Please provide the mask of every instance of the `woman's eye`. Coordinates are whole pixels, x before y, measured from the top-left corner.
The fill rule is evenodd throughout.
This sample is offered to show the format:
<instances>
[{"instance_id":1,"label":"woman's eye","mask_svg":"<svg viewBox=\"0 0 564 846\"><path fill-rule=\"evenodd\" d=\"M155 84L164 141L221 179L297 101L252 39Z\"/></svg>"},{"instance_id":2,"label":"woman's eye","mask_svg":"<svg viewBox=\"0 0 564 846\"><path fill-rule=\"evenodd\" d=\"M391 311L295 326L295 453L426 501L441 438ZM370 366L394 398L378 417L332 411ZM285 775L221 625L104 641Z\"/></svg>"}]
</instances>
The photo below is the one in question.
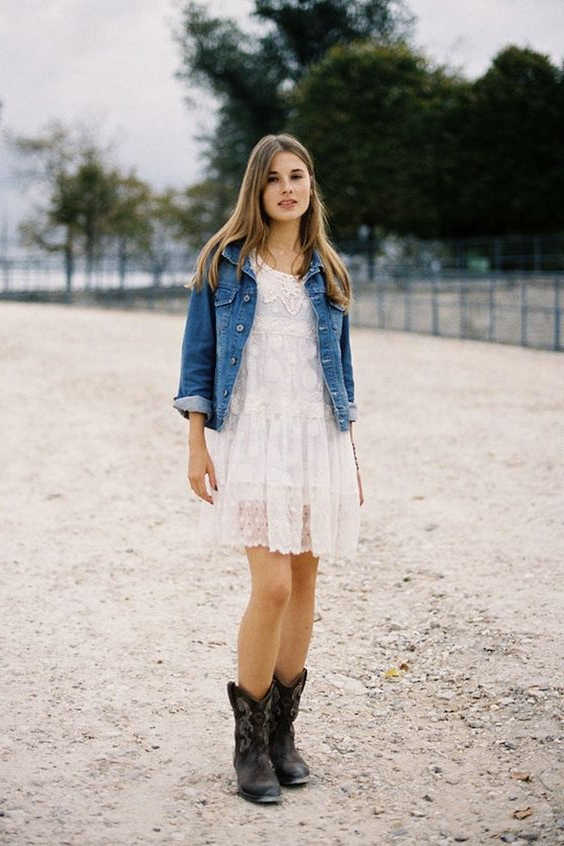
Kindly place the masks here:
<instances>
[{"instance_id":1,"label":"woman's eye","mask_svg":"<svg viewBox=\"0 0 564 846\"><path fill-rule=\"evenodd\" d=\"M303 175L301 174L294 174L293 177L295 179L302 179L303 177Z\"/></svg>"},{"instance_id":2,"label":"woman's eye","mask_svg":"<svg viewBox=\"0 0 564 846\"><path fill-rule=\"evenodd\" d=\"M267 181L268 181L269 183L274 181L278 178L274 176L270 176Z\"/></svg>"}]
</instances>

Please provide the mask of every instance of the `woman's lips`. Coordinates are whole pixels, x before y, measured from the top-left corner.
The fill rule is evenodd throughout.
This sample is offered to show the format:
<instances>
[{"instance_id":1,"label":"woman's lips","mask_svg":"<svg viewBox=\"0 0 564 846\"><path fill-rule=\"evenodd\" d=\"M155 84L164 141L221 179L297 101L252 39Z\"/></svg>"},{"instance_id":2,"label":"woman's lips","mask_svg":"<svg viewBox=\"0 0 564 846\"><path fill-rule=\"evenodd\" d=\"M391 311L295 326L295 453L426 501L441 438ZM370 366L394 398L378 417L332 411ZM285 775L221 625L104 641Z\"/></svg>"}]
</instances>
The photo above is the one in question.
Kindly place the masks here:
<instances>
[{"instance_id":1,"label":"woman's lips","mask_svg":"<svg viewBox=\"0 0 564 846\"><path fill-rule=\"evenodd\" d=\"M296 205L297 201L293 200L289 201L281 201L278 205L285 207L291 207L295 205Z\"/></svg>"}]
</instances>

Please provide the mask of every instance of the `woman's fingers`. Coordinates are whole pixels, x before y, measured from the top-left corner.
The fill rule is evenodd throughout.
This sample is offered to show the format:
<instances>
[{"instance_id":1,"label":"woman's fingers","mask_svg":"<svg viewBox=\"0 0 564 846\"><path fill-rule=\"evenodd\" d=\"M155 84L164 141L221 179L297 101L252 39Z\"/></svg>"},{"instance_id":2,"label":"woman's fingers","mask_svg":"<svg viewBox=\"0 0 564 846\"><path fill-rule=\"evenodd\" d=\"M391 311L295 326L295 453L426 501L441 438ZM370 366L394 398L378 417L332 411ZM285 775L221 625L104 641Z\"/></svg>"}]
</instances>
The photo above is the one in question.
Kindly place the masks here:
<instances>
[{"instance_id":1,"label":"woman's fingers","mask_svg":"<svg viewBox=\"0 0 564 846\"><path fill-rule=\"evenodd\" d=\"M214 504L211 496L207 489L205 478L208 473L211 486L217 490L217 485L213 463L205 447L203 449L199 449L190 454L189 461L188 478L190 486L193 491L198 497L211 504Z\"/></svg>"},{"instance_id":2,"label":"woman's fingers","mask_svg":"<svg viewBox=\"0 0 564 846\"><path fill-rule=\"evenodd\" d=\"M210 494L208 493L205 482L205 477L201 477L198 481L195 488L193 488L196 494L205 501L211 504L214 504Z\"/></svg>"},{"instance_id":3,"label":"woman's fingers","mask_svg":"<svg viewBox=\"0 0 564 846\"><path fill-rule=\"evenodd\" d=\"M207 490L205 482L205 474L194 473L188 475L190 486L196 495L213 505L213 501Z\"/></svg>"},{"instance_id":4,"label":"woman's fingers","mask_svg":"<svg viewBox=\"0 0 564 846\"><path fill-rule=\"evenodd\" d=\"M212 461L210 457L208 465L208 472L210 483L213 489L217 491L218 487L217 485L217 481L215 473L215 469Z\"/></svg>"}]
</instances>

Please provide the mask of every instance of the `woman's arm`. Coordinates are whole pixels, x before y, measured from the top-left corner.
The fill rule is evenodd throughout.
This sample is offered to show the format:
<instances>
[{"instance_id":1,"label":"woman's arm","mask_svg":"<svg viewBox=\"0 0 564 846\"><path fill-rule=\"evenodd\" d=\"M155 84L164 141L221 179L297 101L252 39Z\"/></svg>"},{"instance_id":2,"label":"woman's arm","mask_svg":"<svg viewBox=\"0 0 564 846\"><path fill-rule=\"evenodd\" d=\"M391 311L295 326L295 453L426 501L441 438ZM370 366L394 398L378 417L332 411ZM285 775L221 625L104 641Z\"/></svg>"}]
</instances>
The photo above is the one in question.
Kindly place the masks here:
<instances>
[{"instance_id":1,"label":"woman's arm","mask_svg":"<svg viewBox=\"0 0 564 846\"><path fill-rule=\"evenodd\" d=\"M207 474L211 486L214 490L218 489L214 465L206 445L204 427L206 418L205 414L192 410L189 419L188 448L189 452L188 469L188 480L191 488L200 498L213 505L213 499L207 489L205 479Z\"/></svg>"},{"instance_id":2,"label":"woman's arm","mask_svg":"<svg viewBox=\"0 0 564 846\"><path fill-rule=\"evenodd\" d=\"M347 393L349 405L349 420L353 421L357 420L358 412L355 400L355 386L354 381L352 356L350 342L350 325L348 312L343 315L342 329L340 339L341 357L345 386ZM351 438L352 436L352 427L351 429Z\"/></svg>"},{"instance_id":3,"label":"woman's arm","mask_svg":"<svg viewBox=\"0 0 564 846\"><path fill-rule=\"evenodd\" d=\"M213 408L213 390L215 370L216 336L214 294L205 277L202 286L199 290L193 288L190 297L182 344L181 367L178 392L174 399L173 405L183 416L189 418L191 411L200 412L206 415L206 421L211 417Z\"/></svg>"}]
</instances>

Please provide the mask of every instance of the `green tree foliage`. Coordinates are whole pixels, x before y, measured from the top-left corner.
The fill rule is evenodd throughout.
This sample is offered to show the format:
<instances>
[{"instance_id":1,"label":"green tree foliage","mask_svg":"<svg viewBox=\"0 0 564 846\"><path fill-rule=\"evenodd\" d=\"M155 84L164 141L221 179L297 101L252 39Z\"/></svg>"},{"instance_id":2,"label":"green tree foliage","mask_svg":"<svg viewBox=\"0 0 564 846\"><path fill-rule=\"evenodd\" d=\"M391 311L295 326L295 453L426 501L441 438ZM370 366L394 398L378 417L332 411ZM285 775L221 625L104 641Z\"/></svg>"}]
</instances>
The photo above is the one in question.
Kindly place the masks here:
<instances>
[{"instance_id":1,"label":"green tree foliage","mask_svg":"<svg viewBox=\"0 0 564 846\"><path fill-rule=\"evenodd\" d=\"M402 233L418 232L429 236L438 230L440 210L436 204L438 159L444 158L448 141L441 132L451 103L457 101L459 88L463 83L449 77L441 70L431 70L426 59L403 44L385 45L364 42L332 49L303 79L295 90L290 128L313 150L320 182L331 213L334 232L341 237L354 237L360 225Z\"/></svg>"},{"instance_id":2,"label":"green tree foliage","mask_svg":"<svg viewBox=\"0 0 564 846\"><path fill-rule=\"evenodd\" d=\"M484 76L472 83L442 68L432 68L428 61L404 45L379 45L367 42L332 49L296 86L289 127L313 150L320 178L333 218L333 229L340 238L352 236L360 224L385 231L424 237L553 231L562 225L564 201L560 155L563 137L563 74L545 57L526 49L510 46L499 53Z\"/></svg>"},{"instance_id":3,"label":"green tree foliage","mask_svg":"<svg viewBox=\"0 0 564 846\"><path fill-rule=\"evenodd\" d=\"M151 191L147 183L139 179L133 171L129 175L116 179L114 203L106 219L106 243L114 241L117 245L118 261L118 270L121 288L125 285L125 279L128 263L136 256L149 253L151 241L151 223L150 219L151 205Z\"/></svg>"},{"instance_id":4,"label":"green tree foliage","mask_svg":"<svg viewBox=\"0 0 564 846\"><path fill-rule=\"evenodd\" d=\"M283 2L256 0L253 17L265 27L259 36L246 33L232 20L208 15L205 4L189 2L183 7L180 28L175 34L181 53L181 68L176 75L181 80L204 87L216 97L219 103L217 124L213 132L200 138L206 145L207 174L202 189L208 203L215 200L215 207L207 206L217 229L234 203L236 193L250 149L263 134L284 131L289 113L288 93L296 82L331 46L369 37L383 42L401 38L409 32L414 20L404 10L400 0L289 0ZM210 178L223 182L224 190L216 192L208 190Z\"/></svg>"},{"instance_id":5,"label":"green tree foliage","mask_svg":"<svg viewBox=\"0 0 564 846\"><path fill-rule=\"evenodd\" d=\"M385 0L365 0L361 2L329 2L325 0L256 0L254 16L262 21L274 24L274 37L288 75L293 81L298 81L309 66L321 60L329 49L337 45L344 45L360 40L371 39L387 43L407 38L411 32L414 20L403 5Z\"/></svg>"},{"instance_id":6,"label":"green tree foliage","mask_svg":"<svg viewBox=\"0 0 564 846\"><path fill-rule=\"evenodd\" d=\"M527 48L508 46L496 55L486 73L473 83L471 97L460 124L458 136L459 157L457 171L459 189L456 197L451 193L448 213L453 233L471 234L525 232L538 233L555 231L564 225L564 171L562 167L562 152L564 141L564 68L555 67L548 57Z\"/></svg>"},{"instance_id":7,"label":"green tree foliage","mask_svg":"<svg viewBox=\"0 0 564 846\"><path fill-rule=\"evenodd\" d=\"M109 245L117 245L120 276L123 284L127 263L131 257L147 256L157 281L168 259L166 242L180 229L180 221L173 200L174 191L154 195L147 184L136 177L134 173L124 176L107 162L108 150L96 143L89 130L81 130L77 135L56 121L42 134L32 137L9 135L9 142L24 163L18 174L26 181L40 183L47 199L22 221L19 228L23 244L37 246L49 252L63 252L65 259L67 289L71 290L77 254L86 256L87 286L97 263Z\"/></svg>"}]
</instances>

